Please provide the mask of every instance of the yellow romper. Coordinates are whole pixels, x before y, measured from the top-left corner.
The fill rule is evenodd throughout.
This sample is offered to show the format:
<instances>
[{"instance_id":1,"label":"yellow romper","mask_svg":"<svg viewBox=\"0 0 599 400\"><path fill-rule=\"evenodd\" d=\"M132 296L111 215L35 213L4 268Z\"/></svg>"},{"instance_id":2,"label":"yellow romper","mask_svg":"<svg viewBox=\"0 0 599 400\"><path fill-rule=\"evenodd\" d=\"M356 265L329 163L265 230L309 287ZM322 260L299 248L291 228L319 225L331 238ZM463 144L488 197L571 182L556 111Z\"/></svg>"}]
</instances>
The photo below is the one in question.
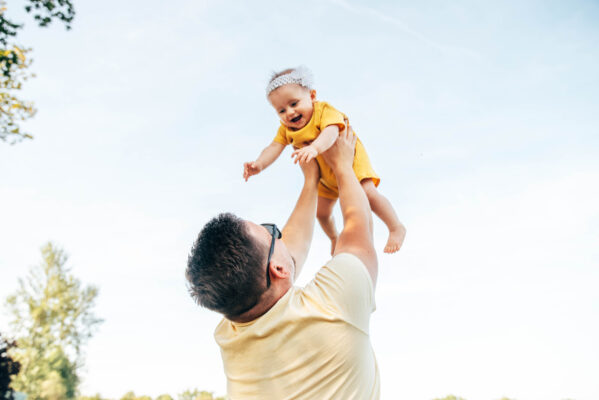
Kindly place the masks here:
<instances>
[{"instance_id":1,"label":"yellow romper","mask_svg":"<svg viewBox=\"0 0 599 400\"><path fill-rule=\"evenodd\" d=\"M273 141L285 145L291 144L295 149L307 146L315 140L322 130L329 125L337 125L341 132L345 127L344 120L346 116L326 102L319 101L314 103L314 109L311 119L307 125L299 130L294 131L281 124ZM356 145L353 166L354 172L360 182L365 179L370 178L377 187L381 179L377 176L372 167L367 154L361 142L358 137ZM321 174L318 191L319 196L331 199L338 199L338 188L335 176L331 168L324 161L321 155L317 155L316 159L319 165Z\"/></svg>"}]
</instances>

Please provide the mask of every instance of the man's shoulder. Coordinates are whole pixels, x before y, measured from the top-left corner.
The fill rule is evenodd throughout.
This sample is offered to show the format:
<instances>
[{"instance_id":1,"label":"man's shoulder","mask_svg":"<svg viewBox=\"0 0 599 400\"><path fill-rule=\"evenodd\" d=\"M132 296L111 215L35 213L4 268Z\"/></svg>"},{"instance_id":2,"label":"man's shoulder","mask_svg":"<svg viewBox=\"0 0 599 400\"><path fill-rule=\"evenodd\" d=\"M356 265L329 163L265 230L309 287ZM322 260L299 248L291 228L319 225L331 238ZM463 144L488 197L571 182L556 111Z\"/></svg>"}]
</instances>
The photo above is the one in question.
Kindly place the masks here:
<instances>
[{"instance_id":1,"label":"man's shoulder","mask_svg":"<svg viewBox=\"0 0 599 400\"><path fill-rule=\"evenodd\" d=\"M370 276L364 263L356 256L350 253L341 253L336 255L319 270L313 280L302 289L302 296L319 304L324 308L328 309L338 316L367 332L369 316L376 308L375 304L374 287Z\"/></svg>"},{"instance_id":2,"label":"man's shoulder","mask_svg":"<svg viewBox=\"0 0 599 400\"><path fill-rule=\"evenodd\" d=\"M324 266L333 269L353 269L357 270L362 271L368 276L366 266L362 260L355 255L347 252L343 252L335 255Z\"/></svg>"},{"instance_id":3,"label":"man's shoulder","mask_svg":"<svg viewBox=\"0 0 599 400\"><path fill-rule=\"evenodd\" d=\"M325 265L320 268L311 282L305 286L304 290L315 290L328 292L329 295L334 294L338 295L332 297L340 297L344 298L346 294L356 295L363 294L369 296L373 295L374 291L372 280L364 263L356 256L350 253L340 253L331 258Z\"/></svg>"}]
</instances>

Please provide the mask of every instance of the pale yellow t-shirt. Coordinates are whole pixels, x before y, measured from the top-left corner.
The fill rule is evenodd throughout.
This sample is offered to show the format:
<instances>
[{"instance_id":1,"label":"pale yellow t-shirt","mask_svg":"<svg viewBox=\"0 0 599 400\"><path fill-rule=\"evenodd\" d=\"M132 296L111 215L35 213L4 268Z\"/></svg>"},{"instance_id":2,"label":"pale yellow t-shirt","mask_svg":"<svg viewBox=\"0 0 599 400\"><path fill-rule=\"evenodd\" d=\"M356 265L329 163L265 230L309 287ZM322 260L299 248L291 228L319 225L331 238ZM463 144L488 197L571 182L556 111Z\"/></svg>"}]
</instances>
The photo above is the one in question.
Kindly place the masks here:
<instances>
[{"instance_id":1,"label":"pale yellow t-shirt","mask_svg":"<svg viewBox=\"0 0 599 400\"><path fill-rule=\"evenodd\" d=\"M313 280L303 288L293 287L264 315L249 323L236 323L224 318L215 329L215 339L220 347L227 381L227 391L230 399L297 399L324 400L328 399L359 400L380 399L380 381L378 367L369 336L370 315L375 309L374 291L370 276L364 264L354 255L344 253L336 256L320 269Z\"/></svg>"}]
</instances>

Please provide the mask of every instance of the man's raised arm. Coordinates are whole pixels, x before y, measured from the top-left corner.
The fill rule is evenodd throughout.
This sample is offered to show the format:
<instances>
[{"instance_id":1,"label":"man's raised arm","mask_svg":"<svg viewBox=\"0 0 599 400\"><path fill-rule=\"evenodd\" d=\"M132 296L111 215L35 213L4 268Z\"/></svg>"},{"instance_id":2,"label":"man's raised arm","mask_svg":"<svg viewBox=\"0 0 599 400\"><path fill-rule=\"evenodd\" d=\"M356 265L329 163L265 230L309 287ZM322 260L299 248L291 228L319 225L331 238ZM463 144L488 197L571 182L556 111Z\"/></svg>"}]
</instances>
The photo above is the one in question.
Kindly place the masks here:
<instances>
[{"instance_id":1,"label":"man's raised arm","mask_svg":"<svg viewBox=\"0 0 599 400\"><path fill-rule=\"evenodd\" d=\"M356 141L357 139L346 122L347 129L342 132L336 142L330 149L323 153L323 157L327 163L332 168L337 180L340 204L344 222L344 226L336 244L334 254L349 253L358 257L365 265L375 286L378 273L378 262L373 243L373 236L372 215L369 203L365 193L352 168Z\"/></svg>"},{"instance_id":2,"label":"man's raised arm","mask_svg":"<svg viewBox=\"0 0 599 400\"><path fill-rule=\"evenodd\" d=\"M309 250L312 238L316 214L316 210L318 187L318 183L320 176L319 168L315 160L300 165L304 175L305 180L304 185L295 207L290 216L282 231L282 239L295 261L295 279L299 276Z\"/></svg>"}]
</instances>

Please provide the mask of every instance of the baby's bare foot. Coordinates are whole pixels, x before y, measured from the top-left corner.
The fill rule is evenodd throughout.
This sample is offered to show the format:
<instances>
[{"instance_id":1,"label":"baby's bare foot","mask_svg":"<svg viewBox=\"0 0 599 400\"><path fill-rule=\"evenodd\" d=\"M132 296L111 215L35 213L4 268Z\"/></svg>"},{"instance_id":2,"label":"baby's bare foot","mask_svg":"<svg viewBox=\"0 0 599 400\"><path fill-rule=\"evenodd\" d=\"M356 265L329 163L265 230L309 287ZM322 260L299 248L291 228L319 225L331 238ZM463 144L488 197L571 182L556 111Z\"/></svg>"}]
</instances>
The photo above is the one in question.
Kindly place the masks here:
<instances>
[{"instance_id":1,"label":"baby's bare foot","mask_svg":"<svg viewBox=\"0 0 599 400\"><path fill-rule=\"evenodd\" d=\"M338 237L336 237L331 239L331 256L335 255L334 254L334 252L336 244Z\"/></svg>"},{"instance_id":2,"label":"baby's bare foot","mask_svg":"<svg viewBox=\"0 0 599 400\"><path fill-rule=\"evenodd\" d=\"M404 226L400 225L399 227L390 231L388 240L384 249L384 252L389 254L397 252L401 247L405 238L406 230Z\"/></svg>"}]
</instances>

